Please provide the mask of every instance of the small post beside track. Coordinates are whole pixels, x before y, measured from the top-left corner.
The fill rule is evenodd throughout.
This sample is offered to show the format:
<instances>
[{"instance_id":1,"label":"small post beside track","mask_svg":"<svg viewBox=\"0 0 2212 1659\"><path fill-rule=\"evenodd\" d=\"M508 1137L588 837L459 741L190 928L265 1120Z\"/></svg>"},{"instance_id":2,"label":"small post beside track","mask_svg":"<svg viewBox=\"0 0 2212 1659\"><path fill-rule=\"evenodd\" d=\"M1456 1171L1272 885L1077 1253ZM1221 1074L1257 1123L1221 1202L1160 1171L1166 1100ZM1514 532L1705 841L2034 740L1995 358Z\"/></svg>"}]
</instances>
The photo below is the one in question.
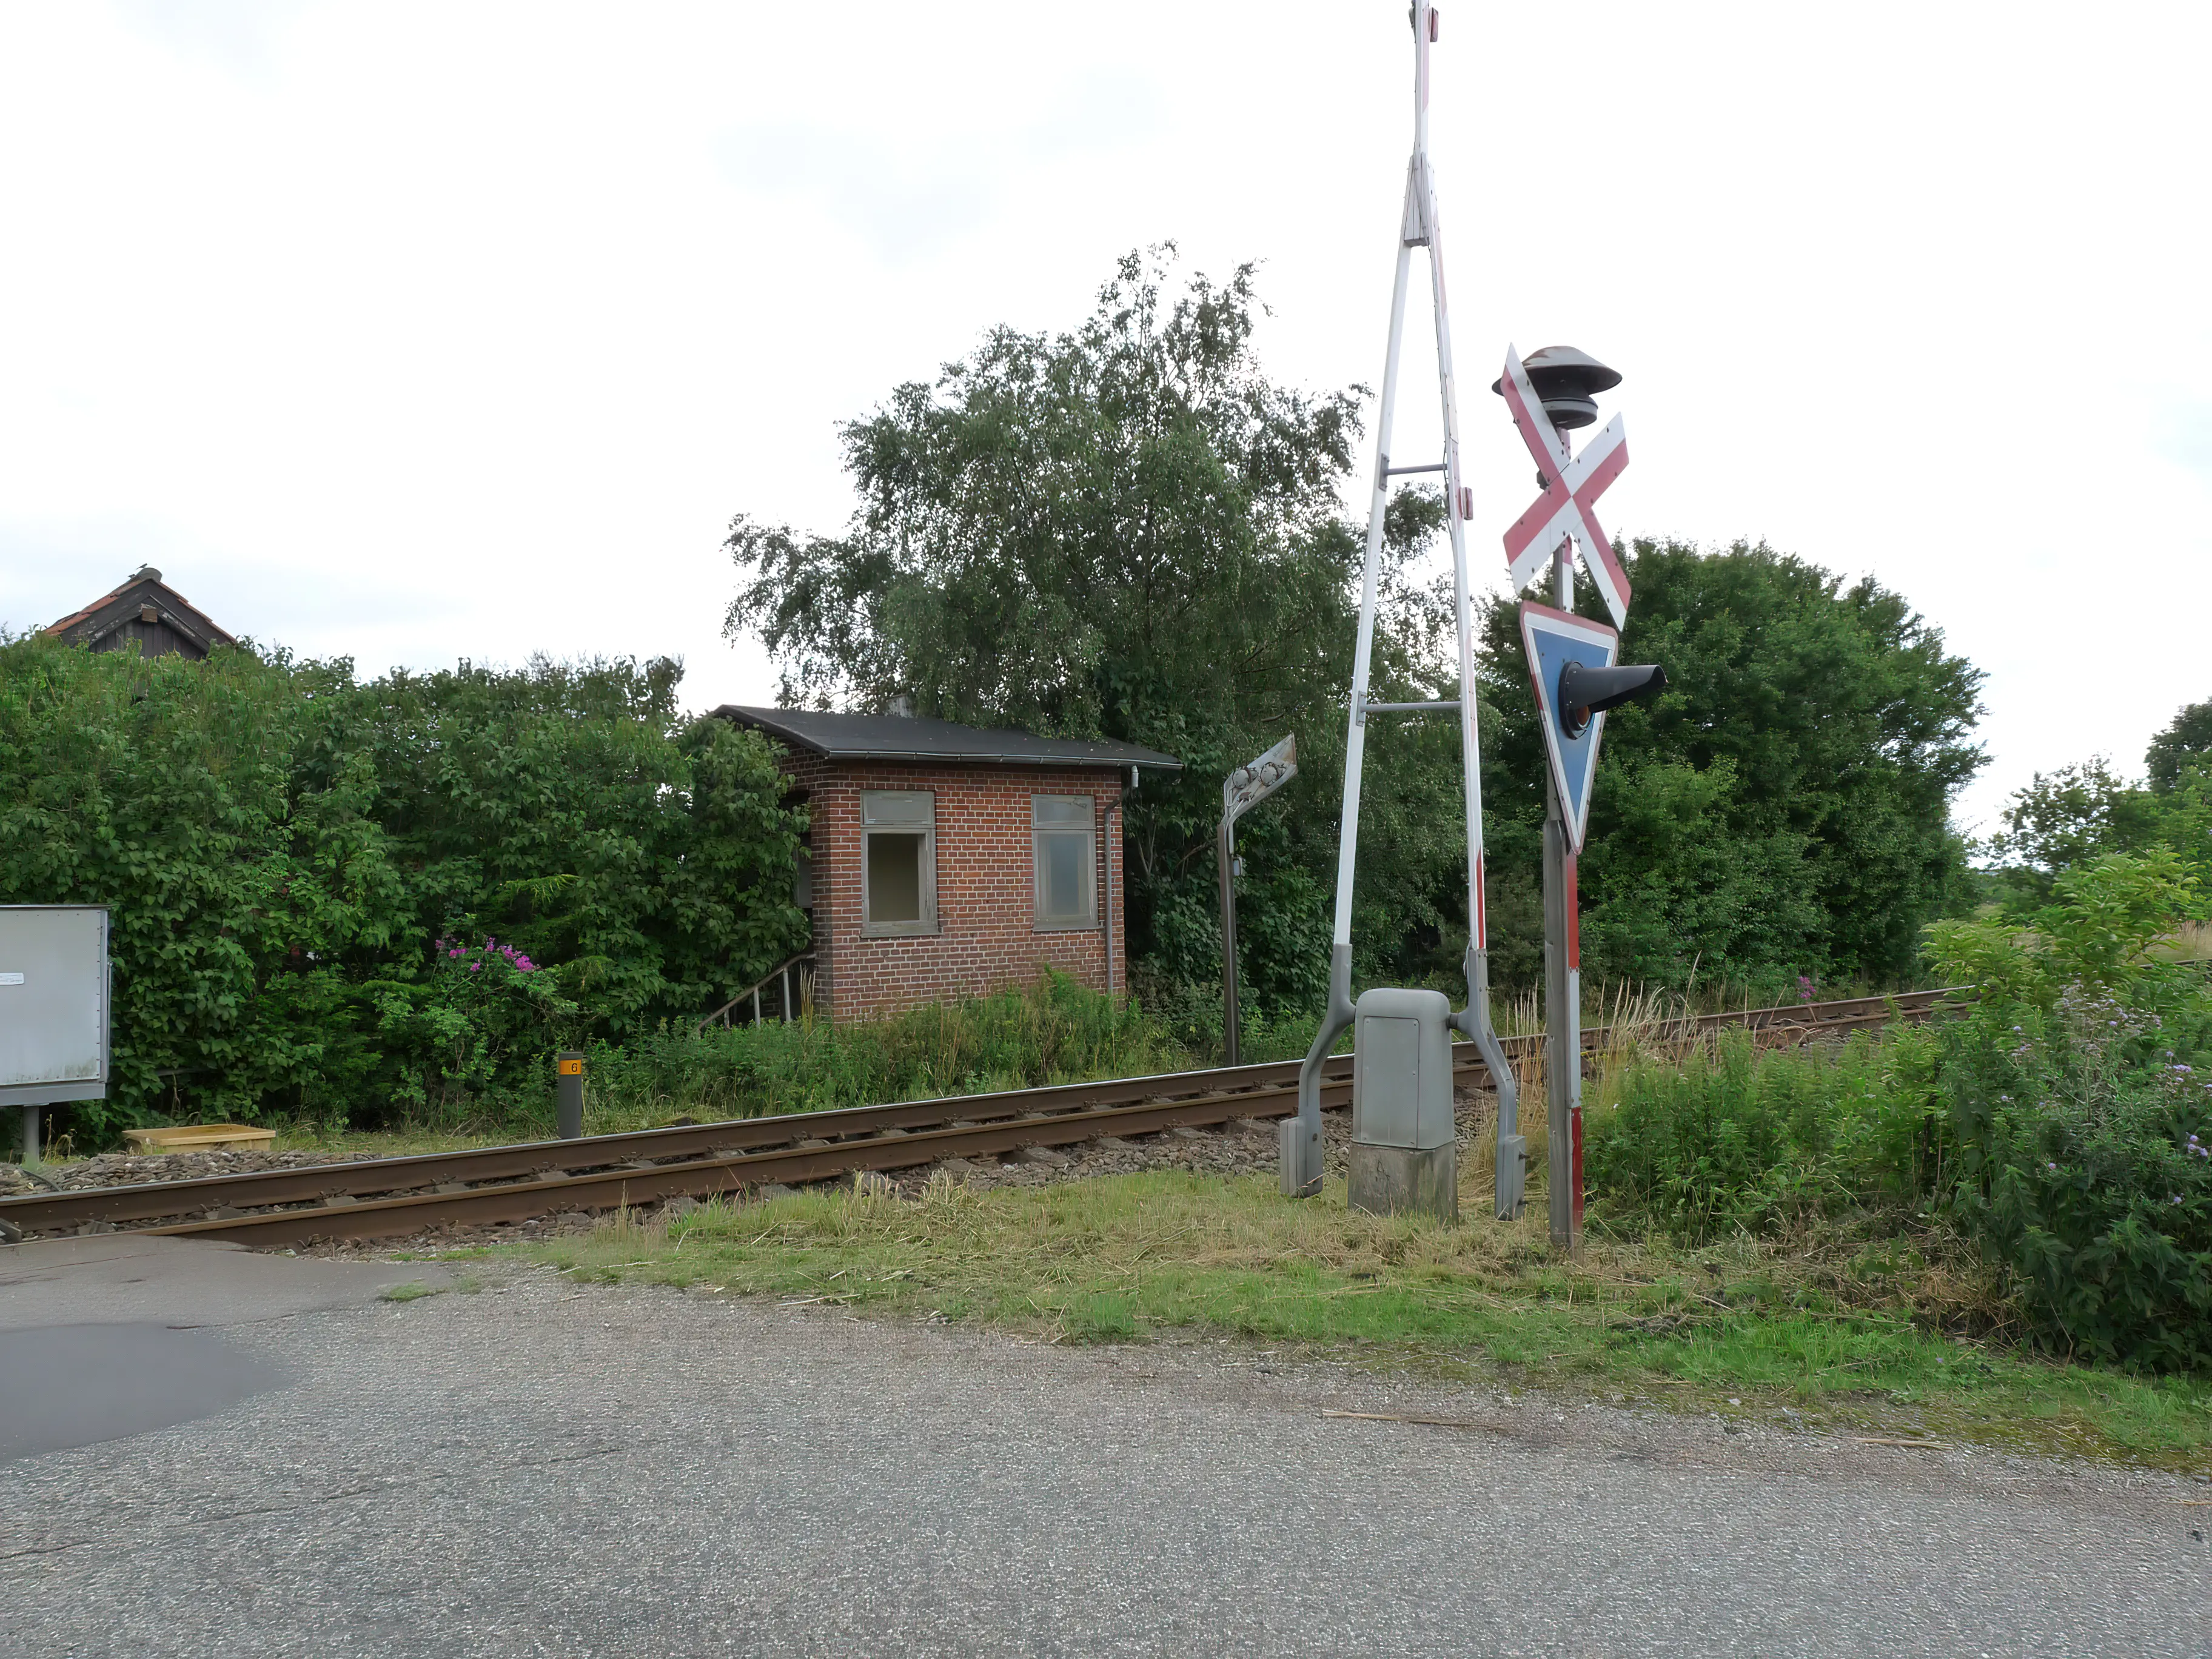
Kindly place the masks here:
<instances>
[{"instance_id":1,"label":"small post beside track","mask_svg":"<svg viewBox=\"0 0 2212 1659\"><path fill-rule=\"evenodd\" d=\"M583 1134L585 1054L576 1051L562 1051L556 1055L556 1129L559 1138L566 1139L580 1139Z\"/></svg>"}]
</instances>

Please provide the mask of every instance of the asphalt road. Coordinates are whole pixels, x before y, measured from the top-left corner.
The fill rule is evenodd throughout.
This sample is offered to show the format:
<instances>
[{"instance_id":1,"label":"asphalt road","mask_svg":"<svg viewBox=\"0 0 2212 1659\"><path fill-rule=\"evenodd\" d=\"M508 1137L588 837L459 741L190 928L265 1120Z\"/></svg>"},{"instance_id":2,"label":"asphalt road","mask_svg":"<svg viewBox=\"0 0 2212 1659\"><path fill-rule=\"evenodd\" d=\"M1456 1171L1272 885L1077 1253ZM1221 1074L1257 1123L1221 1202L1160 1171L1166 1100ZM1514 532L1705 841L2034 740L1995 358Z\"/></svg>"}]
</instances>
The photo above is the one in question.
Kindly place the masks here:
<instances>
[{"instance_id":1,"label":"asphalt road","mask_svg":"<svg viewBox=\"0 0 2212 1659\"><path fill-rule=\"evenodd\" d=\"M1990 1454L1913 1452L1798 1434L1447 1392L1205 1343L1066 1352L948 1328L866 1325L817 1307L787 1310L641 1289L578 1288L536 1271L505 1285L396 1304L323 1295L313 1311L242 1308L243 1324L179 1291L175 1305L276 1381L199 1420L0 1463L0 1655L70 1656L906 1654L2212 1655L2212 1509L2185 1507L2212 1486ZM1322 1419L1323 1407L1467 1417L1476 1431ZM98 1320L108 1302L89 1293L75 1316Z\"/></svg>"}]
</instances>

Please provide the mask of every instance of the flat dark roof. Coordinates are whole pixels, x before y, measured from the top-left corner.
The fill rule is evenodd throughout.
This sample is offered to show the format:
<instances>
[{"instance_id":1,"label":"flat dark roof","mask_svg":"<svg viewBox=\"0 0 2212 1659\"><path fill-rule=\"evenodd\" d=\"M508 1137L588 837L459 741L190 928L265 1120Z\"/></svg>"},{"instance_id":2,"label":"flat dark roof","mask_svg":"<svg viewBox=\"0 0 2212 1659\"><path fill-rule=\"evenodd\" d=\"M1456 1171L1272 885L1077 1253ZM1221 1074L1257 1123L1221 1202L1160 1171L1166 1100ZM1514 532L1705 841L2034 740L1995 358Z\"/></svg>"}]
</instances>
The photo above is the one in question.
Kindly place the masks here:
<instances>
[{"instance_id":1,"label":"flat dark roof","mask_svg":"<svg viewBox=\"0 0 2212 1659\"><path fill-rule=\"evenodd\" d=\"M927 718L724 705L714 715L758 729L792 745L835 760L931 761L1042 766L1137 767L1180 771L1179 759L1138 745L1114 741L1049 738L1017 730L979 728Z\"/></svg>"}]
</instances>

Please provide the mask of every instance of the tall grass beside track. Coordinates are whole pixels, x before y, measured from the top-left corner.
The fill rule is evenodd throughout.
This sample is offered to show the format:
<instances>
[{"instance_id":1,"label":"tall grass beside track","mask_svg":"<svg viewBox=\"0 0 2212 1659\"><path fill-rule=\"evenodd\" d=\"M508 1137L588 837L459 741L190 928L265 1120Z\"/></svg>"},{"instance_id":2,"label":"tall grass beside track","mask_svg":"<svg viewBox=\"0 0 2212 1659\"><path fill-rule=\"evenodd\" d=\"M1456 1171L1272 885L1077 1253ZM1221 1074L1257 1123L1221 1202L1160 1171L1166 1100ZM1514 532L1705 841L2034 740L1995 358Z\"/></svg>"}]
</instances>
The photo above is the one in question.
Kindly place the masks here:
<instances>
[{"instance_id":1,"label":"tall grass beside track","mask_svg":"<svg viewBox=\"0 0 2212 1659\"><path fill-rule=\"evenodd\" d=\"M1027 988L917 1008L884 1019L836 1025L813 1017L723 1028L663 1028L620 1045L599 1043L586 1051L586 1130L596 1134L659 1127L679 1116L703 1121L837 1109L1182 1070L1202 1064L1133 1002L1111 1000L1055 974ZM437 1151L489 1140L549 1138L556 1132L550 1087L542 1094L464 1101L444 1109L418 1109L385 1131L362 1132L300 1122L285 1127L281 1145L362 1152Z\"/></svg>"}]
</instances>

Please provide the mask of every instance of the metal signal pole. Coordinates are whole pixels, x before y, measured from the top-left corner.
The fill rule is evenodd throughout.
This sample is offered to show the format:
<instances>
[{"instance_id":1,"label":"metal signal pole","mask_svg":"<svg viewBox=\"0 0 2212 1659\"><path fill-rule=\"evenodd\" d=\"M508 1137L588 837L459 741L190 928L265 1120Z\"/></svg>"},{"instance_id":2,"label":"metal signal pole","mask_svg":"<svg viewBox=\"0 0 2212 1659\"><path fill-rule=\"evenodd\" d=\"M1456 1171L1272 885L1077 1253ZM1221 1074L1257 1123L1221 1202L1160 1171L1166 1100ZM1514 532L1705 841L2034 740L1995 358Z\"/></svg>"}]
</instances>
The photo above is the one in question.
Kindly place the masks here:
<instances>
[{"instance_id":1,"label":"metal signal pole","mask_svg":"<svg viewBox=\"0 0 2212 1659\"><path fill-rule=\"evenodd\" d=\"M1279 1146L1281 1190L1291 1196L1318 1193L1323 1170L1319 1085L1322 1064L1355 1014L1351 998L1351 930L1362 766L1367 717L1373 713L1456 712L1462 736L1469 939L1463 966L1469 1000L1451 1024L1476 1044L1498 1086L1501 1142L1496 1201L1500 1215L1517 1211L1522 1177L1516 1136L1509 1158L1504 1138L1517 1123L1517 1091L1490 1018L1480 764L1471 605L1464 536L1472 495L1461 482L1459 434L1442 237L1428 149L1429 50L1437 37L1437 14L1429 0L1413 0L1411 13L1414 48L1414 136L1403 197L1380 408L1350 706L1328 1005L1321 1030L1301 1069L1298 1115L1284 1121ZM1367 702L1379 564L1391 477L1402 475L1442 473L1453 560L1460 685L1457 700L1405 705ZM1393 467L1390 451L1412 251L1428 249L1443 436L1443 453L1437 462Z\"/></svg>"},{"instance_id":2,"label":"metal signal pole","mask_svg":"<svg viewBox=\"0 0 2212 1659\"><path fill-rule=\"evenodd\" d=\"M1580 1237L1583 1203L1577 871L1558 791L1547 771L1543 847L1545 950L1548 1221L1551 1243L1557 1248L1571 1250ZM1573 611L1575 545L1571 536L1559 543L1554 562L1554 604L1561 611Z\"/></svg>"},{"instance_id":3,"label":"metal signal pole","mask_svg":"<svg viewBox=\"0 0 2212 1659\"><path fill-rule=\"evenodd\" d=\"M1242 817L1296 776L1297 769L1295 732L1252 762L1231 773L1224 781L1224 808L1218 831L1218 863L1223 947L1224 1065L1234 1068L1241 1064L1240 1040L1241 1016L1238 994L1235 894L1235 825Z\"/></svg>"}]
</instances>

